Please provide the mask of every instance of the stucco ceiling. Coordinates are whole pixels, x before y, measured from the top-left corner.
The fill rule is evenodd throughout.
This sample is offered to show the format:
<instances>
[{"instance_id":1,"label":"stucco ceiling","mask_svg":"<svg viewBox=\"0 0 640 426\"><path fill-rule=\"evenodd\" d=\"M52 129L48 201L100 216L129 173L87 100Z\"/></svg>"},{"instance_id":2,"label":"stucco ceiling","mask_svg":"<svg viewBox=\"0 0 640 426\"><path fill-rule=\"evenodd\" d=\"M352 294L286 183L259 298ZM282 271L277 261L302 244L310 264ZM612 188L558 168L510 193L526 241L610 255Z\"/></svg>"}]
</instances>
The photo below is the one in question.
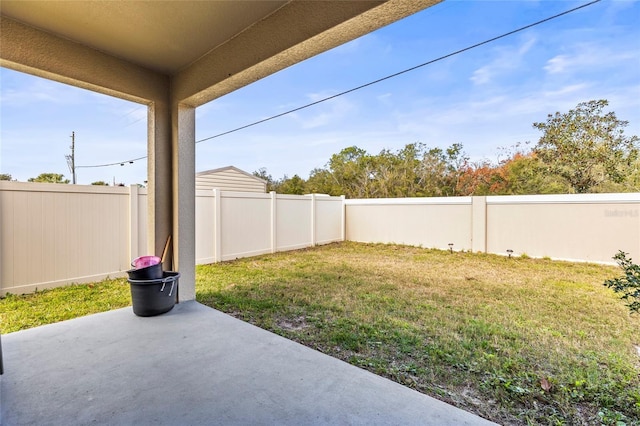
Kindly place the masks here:
<instances>
[{"instance_id":1,"label":"stucco ceiling","mask_svg":"<svg viewBox=\"0 0 640 426\"><path fill-rule=\"evenodd\" d=\"M91 1L23 0L1 0L0 10L3 15L28 25L73 41L152 70L166 74L175 74L218 46L270 15L289 2L285 0L232 1L116 1L95 0Z\"/></svg>"}]
</instances>

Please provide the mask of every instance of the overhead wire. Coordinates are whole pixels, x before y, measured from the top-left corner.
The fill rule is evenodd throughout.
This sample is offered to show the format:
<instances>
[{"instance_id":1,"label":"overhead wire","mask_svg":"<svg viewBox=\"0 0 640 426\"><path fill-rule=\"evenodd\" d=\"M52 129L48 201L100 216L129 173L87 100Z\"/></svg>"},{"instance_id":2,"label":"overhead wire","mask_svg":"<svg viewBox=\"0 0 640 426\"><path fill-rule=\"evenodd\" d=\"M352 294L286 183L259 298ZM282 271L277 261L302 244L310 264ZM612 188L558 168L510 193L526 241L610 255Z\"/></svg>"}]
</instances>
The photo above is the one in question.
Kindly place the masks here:
<instances>
[{"instance_id":1,"label":"overhead wire","mask_svg":"<svg viewBox=\"0 0 640 426\"><path fill-rule=\"evenodd\" d=\"M356 91L396 77L443 60L507 37L566 15L600 2L602 0L594 0L589 2L557 14L551 16L500 35L474 44L439 57L392 74L318 100L286 111L224 132L195 141L196 144L217 138L276 119L281 117L316 105ZM76 166L76 168L106 167L120 164L122 165L146 158L148 156L144 156L133 159L106 164L87 166Z\"/></svg>"}]
</instances>

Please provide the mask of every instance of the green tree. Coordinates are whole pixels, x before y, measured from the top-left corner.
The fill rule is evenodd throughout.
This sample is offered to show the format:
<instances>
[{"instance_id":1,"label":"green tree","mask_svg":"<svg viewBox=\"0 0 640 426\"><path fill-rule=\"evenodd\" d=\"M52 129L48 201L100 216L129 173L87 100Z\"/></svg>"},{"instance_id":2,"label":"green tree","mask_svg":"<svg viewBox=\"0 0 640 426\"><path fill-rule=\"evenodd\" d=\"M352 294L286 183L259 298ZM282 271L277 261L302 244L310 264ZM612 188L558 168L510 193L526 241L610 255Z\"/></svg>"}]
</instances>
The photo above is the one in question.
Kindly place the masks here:
<instances>
[{"instance_id":1,"label":"green tree","mask_svg":"<svg viewBox=\"0 0 640 426\"><path fill-rule=\"evenodd\" d=\"M460 181L468 165L468 156L464 153L462 144L456 142L446 149L436 148L428 149L424 154L418 166L417 176L422 188L422 196L453 196L460 195L459 190Z\"/></svg>"},{"instance_id":2,"label":"green tree","mask_svg":"<svg viewBox=\"0 0 640 426\"><path fill-rule=\"evenodd\" d=\"M11 174L6 174L2 173L1 175L0 173L0 181L11 181L12 179L12 178Z\"/></svg>"},{"instance_id":3,"label":"green tree","mask_svg":"<svg viewBox=\"0 0 640 426\"><path fill-rule=\"evenodd\" d=\"M574 191L570 184L562 177L554 174L547 173L545 166L535 153L531 152L527 154L516 153L514 157L502 162L498 169L498 176L501 181L499 184L495 181L491 193L499 195L515 195L573 193Z\"/></svg>"},{"instance_id":4,"label":"green tree","mask_svg":"<svg viewBox=\"0 0 640 426\"><path fill-rule=\"evenodd\" d=\"M624 183L624 188L619 189L618 192L640 192L640 156L632 164L630 168L629 173Z\"/></svg>"},{"instance_id":5,"label":"green tree","mask_svg":"<svg viewBox=\"0 0 640 426\"><path fill-rule=\"evenodd\" d=\"M309 193L318 193L336 196L345 195L343 188L342 188L329 170L321 168L311 170L309 178L307 181L307 189Z\"/></svg>"},{"instance_id":6,"label":"green tree","mask_svg":"<svg viewBox=\"0 0 640 426\"><path fill-rule=\"evenodd\" d=\"M306 190L306 183L304 179L300 177L297 174L290 178L289 179L286 175L278 185L278 191L283 194L288 194L301 195L305 194Z\"/></svg>"},{"instance_id":7,"label":"green tree","mask_svg":"<svg viewBox=\"0 0 640 426\"><path fill-rule=\"evenodd\" d=\"M342 150L337 154L332 155L327 165L328 169L336 183L342 190L341 192L349 198L371 198L372 190L372 181L374 177L372 165L371 156L364 150L355 146L351 146Z\"/></svg>"},{"instance_id":8,"label":"green tree","mask_svg":"<svg viewBox=\"0 0 640 426\"><path fill-rule=\"evenodd\" d=\"M48 173L42 173L35 178L29 178L27 182L55 183L62 184L70 184L70 179L64 179L64 174Z\"/></svg>"},{"instance_id":9,"label":"green tree","mask_svg":"<svg viewBox=\"0 0 640 426\"><path fill-rule=\"evenodd\" d=\"M103 181L94 181L96 182L92 182L91 185L100 186L109 186L109 184L107 182Z\"/></svg>"},{"instance_id":10,"label":"green tree","mask_svg":"<svg viewBox=\"0 0 640 426\"><path fill-rule=\"evenodd\" d=\"M584 193L596 191L608 183L623 184L630 174L638 156L638 136L625 136L624 128L628 125L627 121L618 120L614 112L603 113L603 109L609 104L606 100L593 100L588 102L579 103L576 108L566 113L557 112L553 115L549 114L546 122L537 122L532 125L544 133L534 149L535 152L544 165L548 173L557 175L566 180L576 193Z\"/></svg>"},{"instance_id":11,"label":"green tree","mask_svg":"<svg viewBox=\"0 0 640 426\"><path fill-rule=\"evenodd\" d=\"M406 145L395 153L386 149L381 151L377 156L372 157L372 165L375 178L373 182L373 191L372 195L375 197L412 197L416 196L420 193L421 189L418 177L416 173L420 161L419 158L424 150L424 145L419 143L414 143Z\"/></svg>"},{"instance_id":12,"label":"green tree","mask_svg":"<svg viewBox=\"0 0 640 426\"><path fill-rule=\"evenodd\" d=\"M273 179L272 175L268 173L266 168L263 167L253 172L253 175L266 181L267 183L267 192L275 191L277 192L278 183L277 181Z\"/></svg>"},{"instance_id":13,"label":"green tree","mask_svg":"<svg viewBox=\"0 0 640 426\"><path fill-rule=\"evenodd\" d=\"M354 146L343 149L337 154L332 155L325 168L313 170L307 183L307 192L316 192L334 195L344 195L349 198L415 197L420 196L446 196L459 195L460 179L465 172L468 161L461 144L455 144L445 150L439 148L429 149L420 142L406 145L397 151L384 149L377 155L368 154L365 150Z\"/></svg>"}]
</instances>

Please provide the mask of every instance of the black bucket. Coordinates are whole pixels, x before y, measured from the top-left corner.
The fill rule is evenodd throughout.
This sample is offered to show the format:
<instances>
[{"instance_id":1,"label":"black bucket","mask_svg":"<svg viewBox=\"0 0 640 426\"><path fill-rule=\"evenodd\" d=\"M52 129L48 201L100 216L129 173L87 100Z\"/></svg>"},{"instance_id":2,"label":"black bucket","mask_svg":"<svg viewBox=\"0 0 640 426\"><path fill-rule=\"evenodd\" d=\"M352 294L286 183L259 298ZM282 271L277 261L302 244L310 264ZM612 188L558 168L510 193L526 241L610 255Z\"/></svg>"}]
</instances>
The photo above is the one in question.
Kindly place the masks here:
<instances>
[{"instance_id":1,"label":"black bucket","mask_svg":"<svg viewBox=\"0 0 640 426\"><path fill-rule=\"evenodd\" d=\"M129 275L129 279L138 280L154 280L163 278L162 264L160 263L150 266L141 268L133 269L126 271Z\"/></svg>"},{"instance_id":2,"label":"black bucket","mask_svg":"<svg viewBox=\"0 0 640 426\"><path fill-rule=\"evenodd\" d=\"M165 313L171 310L174 306L177 300L178 288L178 281L180 274L177 272L165 271L162 278L146 280L129 279L132 301L133 312L138 316L146 317L153 316Z\"/></svg>"}]
</instances>

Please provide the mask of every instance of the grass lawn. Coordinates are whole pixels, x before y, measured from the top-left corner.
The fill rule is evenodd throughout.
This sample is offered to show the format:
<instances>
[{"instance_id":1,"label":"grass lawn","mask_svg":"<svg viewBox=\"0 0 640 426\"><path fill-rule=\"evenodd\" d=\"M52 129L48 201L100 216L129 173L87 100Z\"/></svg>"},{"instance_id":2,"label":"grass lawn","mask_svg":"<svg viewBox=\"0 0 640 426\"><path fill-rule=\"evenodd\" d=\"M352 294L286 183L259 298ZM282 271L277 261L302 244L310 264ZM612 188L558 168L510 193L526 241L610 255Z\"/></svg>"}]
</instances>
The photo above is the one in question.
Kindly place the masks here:
<instances>
[{"instance_id":1,"label":"grass lawn","mask_svg":"<svg viewBox=\"0 0 640 426\"><path fill-rule=\"evenodd\" d=\"M640 317L632 315L614 293L601 285L605 280L622 274L616 267L421 249L403 246L343 243L290 253L283 253L197 267L197 299L201 302L293 340L503 424L633 424L640 419L640 361L634 345L640 345Z\"/></svg>"},{"instance_id":2,"label":"grass lawn","mask_svg":"<svg viewBox=\"0 0 640 426\"><path fill-rule=\"evenodd\" d=\"M100 312L107 311L131 305L131 297L127 279L107 279L100 282L80 285L72 285L39 291L33 294L21 295L8 295L0 300L0 331L4 334Z\"/></svg>"},{"instance_id":3,"label":"grass lawn","mask_svg":"<svg viewBox=\"0 0 640 426\"><path fill-rule=\"evenodd\" d=\"M200 302L321 351L503 424L636 424L640 418L640 359L635 346L640 344L640 316L633 316L613 292L602 285L605 280L622 274L620 268L594 265L432 250L404 246L342 243L197 267L197 298ZM8 296L0 301L0 325L5 333L130 304L127 280L109 280L101 283L61 288L26 296Z\"/></svg>"}]
</instances>

